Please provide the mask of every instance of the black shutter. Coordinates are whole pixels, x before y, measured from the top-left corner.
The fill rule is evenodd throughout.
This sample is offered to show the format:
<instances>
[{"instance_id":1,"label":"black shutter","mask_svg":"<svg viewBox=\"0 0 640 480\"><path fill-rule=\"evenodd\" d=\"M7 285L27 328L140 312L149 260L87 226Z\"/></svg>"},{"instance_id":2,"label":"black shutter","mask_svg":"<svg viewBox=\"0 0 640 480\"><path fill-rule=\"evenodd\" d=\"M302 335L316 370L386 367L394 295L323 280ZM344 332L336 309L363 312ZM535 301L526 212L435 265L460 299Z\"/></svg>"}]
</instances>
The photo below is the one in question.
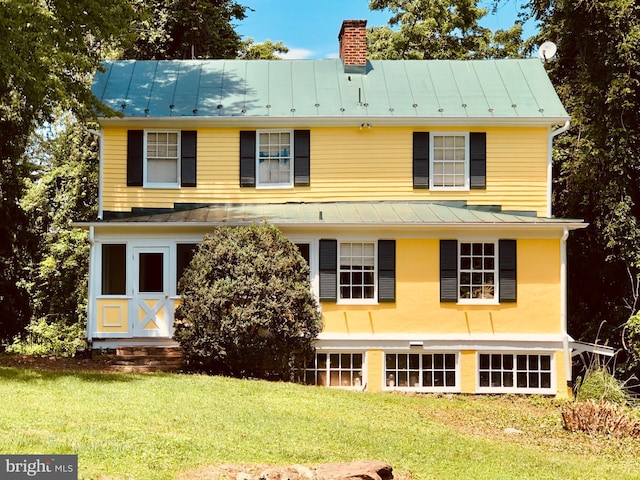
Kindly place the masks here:
<instances>
[{"instance_id":1,"label":"black shutter","mask_svg":"<svg viewBox=\"0 0 640 480\"><path fill-rule=\"evenodd\" d=\"M430 154L429 147L429 132L413 132L413 188L422 189L429 189L429 158Z\"/></svg>"},{"instance_id":2,"label":"black shutter","mask_svg":"<svg viewBox=\"0 0 640 480\"><path fill-rule=\"evenodd\" d=\"M499 240L499 298L500 302L517 302L517 245L516 240Z\"/></svg>"},{"instance_id":3,"label":"black shutter","mask_svg":"<svg viewBox=\"0 0 640 480\"><path fill-rule=\"evenodd\" d=\"M181 131L181 187L197 187L197 161L196 157L197 145L197 131Z\"/></svg>"},{"instance_id":4,"label":"black shutter","mask_svg":"<svg viewBox=\"0 0 640 480\"><path fill-rule=\"evenodd\" d=\"M440 240L440 302L457 302L458 298L458 283L457 279L458 275L457 269L458 261L458 247L457 240Z\"/></svg>"},{"instance_id":5,"label":"black shutter","mask_svg":"<svg viewBox=\"0 0 640 480\"><path fill-rule=\"evenodd\" d=\"M310 186L310 130L294 130L294 186Z\"/></svg>"},{"instance_id":6,"label":"black shutter","mask_svg":"<svg viewBox=\"0 0 640 480\"><path fill-rule=\"evenodd\" d=\"M395 288L396 284L395 280L396 276L395 272L396 264L396 244L395 240L378 240L378 302L395 302Z\"/></svg>"},{"instance_id":7,"label":"black shutter","mask_svg":"<svg viewBox=\"0 0 640 480\"><path fill-rule=\"evenodd\" d=\"M470 189L486 189L486 133L482 132L478 133L471 132L470 135Z\"/></svg>"},{"instance_id":8,"label":"black shutter","mask_svg":"<svg viewBox=\"0 0 640 480\"><path fill-rule=\"evenodd\" d=\"M143 154L144 130L128 130L127 149L127 186L143 186Z\"/></svg>"},{"instance_id":9,"label":"black shutter","mask_svg":"<svg viewBox=\"0 0 640 480\"><path fill-rule=\"evenodd\" d=\"M330 301L335 302L337 299L337 240L320 240L319 245L319 274L320 278L319 293L320 301Z\"/></svg>"},{"instance_id":10,"label":"black shutter","mask_svg":"<svg viewBox=\"0 0 640 480\"><path fill-rule=\"evenodd\" d=\"M255 187L256 183L256 177L255 173L256 169L256 131L240 131L240 187Z\"/></svg>"}]
</instances>

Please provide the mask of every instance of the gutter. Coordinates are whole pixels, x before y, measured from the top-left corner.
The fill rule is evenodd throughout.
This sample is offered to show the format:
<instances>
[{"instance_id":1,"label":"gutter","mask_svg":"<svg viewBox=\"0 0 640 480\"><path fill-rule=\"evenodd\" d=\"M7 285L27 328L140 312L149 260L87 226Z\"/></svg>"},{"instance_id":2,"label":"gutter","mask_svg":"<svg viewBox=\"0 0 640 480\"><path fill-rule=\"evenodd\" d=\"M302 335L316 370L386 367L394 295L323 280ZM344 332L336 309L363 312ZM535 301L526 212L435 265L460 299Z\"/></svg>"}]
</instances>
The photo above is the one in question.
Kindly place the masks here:
<instances>
[{"instance_id":1,"label":"gutter","mask_svg":"<svg viewBox=\"0 0 640 480\"><path fill-rule=\"evenodd\" d=\"M570 120L566 120L563 126L555 130L550 131L548 145L548 153L547 176L547 183L548 187L547 198L547 217L552 218L552 190L553 174L552 165L552 148L553 138L567 131L570 127Z\"/></svg>"}]
</instances>

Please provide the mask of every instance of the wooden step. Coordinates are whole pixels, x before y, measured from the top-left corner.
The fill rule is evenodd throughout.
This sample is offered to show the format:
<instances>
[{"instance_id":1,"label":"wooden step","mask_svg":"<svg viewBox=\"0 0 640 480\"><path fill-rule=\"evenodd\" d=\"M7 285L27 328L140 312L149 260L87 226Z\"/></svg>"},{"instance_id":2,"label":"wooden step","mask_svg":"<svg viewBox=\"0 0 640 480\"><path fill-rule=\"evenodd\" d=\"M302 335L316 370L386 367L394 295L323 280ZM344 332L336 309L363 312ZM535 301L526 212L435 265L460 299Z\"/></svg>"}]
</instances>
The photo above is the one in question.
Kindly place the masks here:
<instances>
[{"instance_id":1,"label":"wooden step","mask_svg":"<svg viewBox=\"0 0 640 480\"><path fill-rule=\"evenodd\" d=\"M114 370L129 372L166 372L179 370L183 365L183 359L181 347L141 346L118 346L116 349L116 355L113 364Z\"/></svg>"}]
</instances>

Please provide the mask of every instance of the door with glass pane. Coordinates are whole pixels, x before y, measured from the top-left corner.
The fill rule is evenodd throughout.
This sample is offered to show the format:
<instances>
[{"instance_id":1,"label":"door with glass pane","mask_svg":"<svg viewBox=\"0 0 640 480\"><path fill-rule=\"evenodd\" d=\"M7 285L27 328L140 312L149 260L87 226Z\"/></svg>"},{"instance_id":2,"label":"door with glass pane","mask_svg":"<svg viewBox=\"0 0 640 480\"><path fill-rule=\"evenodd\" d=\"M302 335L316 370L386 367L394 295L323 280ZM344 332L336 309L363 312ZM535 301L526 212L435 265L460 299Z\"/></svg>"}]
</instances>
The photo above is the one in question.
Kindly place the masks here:
<instances>
[{"instance_id":1,"label":"door with glass pane","mask_svg":"<svg viewBox=\"0 0 640 480\"><path fill-rule=\"evenodd\" d=\"M134 258L134 269L135 273L133 295L131 322L131 329L133 337L168 337L172 336L173 314L173 301L169 296L169 247L164 247L133 248Z\"/></svg>"}]
</instances>

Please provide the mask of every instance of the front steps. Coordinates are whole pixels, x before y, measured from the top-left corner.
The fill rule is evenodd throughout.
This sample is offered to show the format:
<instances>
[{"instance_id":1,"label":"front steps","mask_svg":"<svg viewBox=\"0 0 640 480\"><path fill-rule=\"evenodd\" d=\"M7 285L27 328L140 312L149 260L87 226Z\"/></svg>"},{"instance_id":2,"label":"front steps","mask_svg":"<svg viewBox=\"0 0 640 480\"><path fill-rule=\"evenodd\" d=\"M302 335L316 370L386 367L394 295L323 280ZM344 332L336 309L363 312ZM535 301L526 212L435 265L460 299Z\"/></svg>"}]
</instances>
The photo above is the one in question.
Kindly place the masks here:
<instances>
[{"instance_id":1,"label":"front steps","mask_svg":"<svg viewBox=\"0 0 640 480\"><path fill-rule=\"evenodd\" d=\"M111 367L116 371L138 373L161 372L170 372L180 370L183 366L183 359L181 347L169 346L118 346L116 349L116 355Z\"/></svg>"}]
</instances>

